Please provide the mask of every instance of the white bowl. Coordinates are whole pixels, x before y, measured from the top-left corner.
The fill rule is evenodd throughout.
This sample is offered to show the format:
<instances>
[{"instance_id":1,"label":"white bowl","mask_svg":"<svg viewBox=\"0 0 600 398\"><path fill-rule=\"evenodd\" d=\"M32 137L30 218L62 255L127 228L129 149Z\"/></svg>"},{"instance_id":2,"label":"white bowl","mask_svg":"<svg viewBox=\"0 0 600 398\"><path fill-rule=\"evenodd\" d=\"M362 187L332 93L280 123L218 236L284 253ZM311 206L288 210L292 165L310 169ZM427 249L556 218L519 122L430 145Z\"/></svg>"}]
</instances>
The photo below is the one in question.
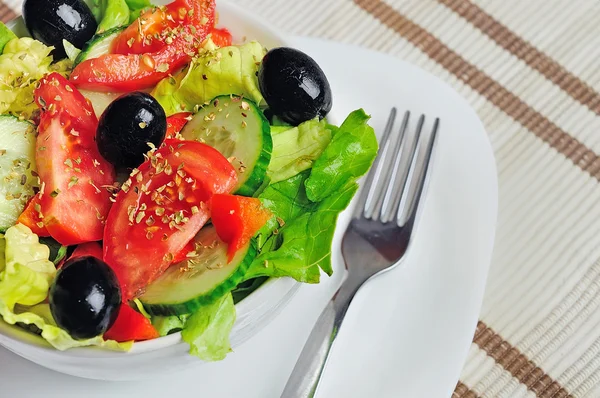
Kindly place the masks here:
<instances>
[{"instance_id":1,"label":"white bowl","mask_svg":"<svg viewBox=\"0 0 600 398\"><path fill-rule=\"evenodd\" d=\"M40 337L31 334L18 327L9 325L0 319L0 344L9 350L35 363L58 372L85 378L117 381L147 379L155 375L203 364L203 362L188 354L189 346L182 341L180 333L145 342L136 343L131 351L127 353L114 352L95 348L81 348L62 352L54 349ZM265 284L236 306L237 312L237 319L231 335L232 348L238 347L262 329L283 309L301 285L290 278L268 280ZM262 23L259 19L242 9L223 0L217 0L220 25L227 27L233 35L236 42L246 40L256 40L268 48L283 46L285 42L280 35ZM27 34L20 17L8 26L21 35ZM156 3L166 3L169 1L156 1Z\"/></svg>"}]
</instances>

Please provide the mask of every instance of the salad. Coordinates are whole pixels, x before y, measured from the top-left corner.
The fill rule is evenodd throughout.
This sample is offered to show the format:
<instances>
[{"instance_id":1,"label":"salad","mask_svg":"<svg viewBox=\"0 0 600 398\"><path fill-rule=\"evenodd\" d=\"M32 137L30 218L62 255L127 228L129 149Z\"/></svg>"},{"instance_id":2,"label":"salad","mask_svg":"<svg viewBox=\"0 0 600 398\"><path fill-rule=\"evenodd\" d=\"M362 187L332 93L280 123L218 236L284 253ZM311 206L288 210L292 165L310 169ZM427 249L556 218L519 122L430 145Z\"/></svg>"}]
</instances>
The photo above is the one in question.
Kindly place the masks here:
<instances>
[{"instance_id":1,"label":"salad","mask_svg":"<svg viewBox=\"0 0 600 398\"><path fill-rule=\"evenodd\" d=\"M235 305L271 278L289 277L304 283L318 283L323 275L332 275L331 248L338 215L347 207L358 189L357 180L369 170L379 147L364 110L353 111L339 127L326 120L332 105L332 93L325 74L312 58L297 50L285 47L268 49L256 41L235 42L227 28L218 27L214 0L176 0L165 6L154 6L147 0L25 0L22 14L31 37L17 37L5 25L0 25L0 316L6 322L37 334L58 350L87 346L126 351L137 341L150 340L178 332L190 346L190 353L206 361L222 360L231 351L229 336L236 319Z\"/></svg>"}]
</instances>

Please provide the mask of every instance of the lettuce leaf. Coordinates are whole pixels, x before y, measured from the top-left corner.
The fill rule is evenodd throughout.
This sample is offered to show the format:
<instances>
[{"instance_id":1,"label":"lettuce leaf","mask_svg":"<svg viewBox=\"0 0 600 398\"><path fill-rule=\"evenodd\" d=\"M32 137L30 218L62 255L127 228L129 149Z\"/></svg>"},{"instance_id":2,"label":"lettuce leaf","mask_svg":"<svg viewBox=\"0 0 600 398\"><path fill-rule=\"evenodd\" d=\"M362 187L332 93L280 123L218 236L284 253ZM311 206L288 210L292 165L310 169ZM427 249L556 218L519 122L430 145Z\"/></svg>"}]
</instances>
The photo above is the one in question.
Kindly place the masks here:
<instances>
[{"instance_id":1,"label":"lettuce leaf","mask_svg":"<svg viewBox=\"0 0 600 398\"><path fill-rule=\"evenodd\" d=\"M128 25L137 19L144 10L152 6L149 0L88 0L90 7L95 18L99 25L97 32L101 33L116 27Z\"/></svg>"},{"instance_id":2,"label":"lettuce leaf","mask_svg":"<svg viewBox=\"0 0 600 398\"><path fill-rule=\"evenodd\" d=\"M348 181L354 181L366 173L370 168L377 154L378 148L378 143L373 128L367 124L370 117L361 109L351 113L335 133L332 140L321 157L314 164L310 178L306 182L306 192L309 199L315 202L321 201L347 185Z\"/></svg>"},{"instance_id":3,"label":"lettuce leaf","mask_svg":"<svg viewBox=\"0 0 600 398\"><path fill-rule=\"evenodd\" d=\"M50 252L47 246L39 242L39 238L26 226L18 224L7 230L6 234L0 238L0 295L0 315L7 324L25 326L36 331L53 346L60 350L64 350L76 347L97 346L120 351L127 351L132 347L132 343L125 343L121 344L113 341L104 341L101 336L87 340L74 340L68 333L57 326L51 314L49 306L45 301L51 284L56 274L55 265L49 260Z\"/></svg>"},{"instance_id":4,"label":"lettuce leaf","mask_svg":"<svg viewBox=\"0 0 600 398\"><path fill-rule=\"evenodd\" d=\"M130 16L130 10L125 0L103 0L103 15L96 32L101 33L111 29L129 24Z\"/></svg>"},{"instance_id":5,"label":"lettuce leaf","mask_svg":"<svg viewBox=\"0 0 600 398\"><path fill-rule=\"evenodd\" d=\"M212 50L207 50L191 63L189 67L173 77L168 77L159 82L152 94L163 107L168 115L184 111L193 111L195 107L203 105L217 96L233 94L243 96L252 100L259 104L264 100L259 88L257 74L261 60L265 54L265 49L257 42L253 41L239 46L233 46Z\"/></svg>"},{"instance_id":6,"label":"lettuce leaf","mask_svg":"<svg viewBox=\"0 0 600 398\"><path fill-rule=\"evenodd\" d=\"M311 129L328 130L334 137L330 140L322 139L317 146L325 144L320 156L315 160L312 169L309 168L287 179L268 186L259 197L265 207L273 213L274 217L264 226L256 237L259 250L259 254L248 270L245 281L260 277L291 277L300 282L311 283L319 283L321 270L330 276L333 272L331 261L331 247L339 214L347 208L358 189L357 179L368 171L377 154L378 146L373 129L366 124L369 118L362 109L352 113L339 128L315 121L310 122ZM274 137L285 134L295 129L287 130L276 128ZM306 166L288 168L289 173L302 169ZM314 137L303 143L311 145L316 141ZM296 152L303 153L301 144ZM302 131L301 125L293 134ZM289 146L290 159L293 146ZM286 151L280 148L280 153Z\"/></svg>"},{"instance_id":7,"label":"lettuce leaf","mask_svg":"<svg viewBox=\"0 0 600 398\"><path fill-rule=\"evenodd\" d=\"M273 145L273 152L268 171L271 183L276 183L292 177L312 167L315 160L320 157L330 142L332 137L332 131L324 120L315 119L303 123L296 127L291 128L287 127L274 126L272 129Z\"/></svg>"},{"instance_id":8,"label":"lettuce leaf","mask_svg":"<svg viewBox=\"0 0 600 398\"><path fill-rule=\"evenodd\" d=\"M33 92L37 81L49 72L56 71L64 74L71 68L72 62L68 59L52 64L53 58L50 54L53 48L31 38L20 38L11 40L6 44L0 57L0 80L2 84L0 88L0 114L9 113L29 120L38 107L34 102Z\"/></svg>"},{"instance_id":9,"label":"lettuce leaf","mask_svg":"<svg viewBox=\"0 0 600 398\"><path fill-rule=\"evenodd\" d=\"M229 337L236 319L236 313L233 299L231 294L228 294L217 301L209 305L203 307L189 317L182 332L182 339L191 345L190 353L204 361L217 361L225 359L228 353L232 352Z\"/></svg>"},{"instance_id":10,"label":"lettuce leaf","mask_svg":"<svg viewBox=\"0 0 600 398\"><path fill-rule=\"evenodd\" d=\"M319 202L313 202L307 197L305 184L311 174L309 170L287 180L270 186L260 195L263 205L275 215L259 233L257 239L260 249L260 253L252 264L246 275L246 280L264 276L273 277L281 277L288 276L305 283L320 283L320 268L330 276L333 272L331 261L331 247L339 214L348 206L359 186L354 182L349 182L343 189Z\"/></svg>"}]
</instances>

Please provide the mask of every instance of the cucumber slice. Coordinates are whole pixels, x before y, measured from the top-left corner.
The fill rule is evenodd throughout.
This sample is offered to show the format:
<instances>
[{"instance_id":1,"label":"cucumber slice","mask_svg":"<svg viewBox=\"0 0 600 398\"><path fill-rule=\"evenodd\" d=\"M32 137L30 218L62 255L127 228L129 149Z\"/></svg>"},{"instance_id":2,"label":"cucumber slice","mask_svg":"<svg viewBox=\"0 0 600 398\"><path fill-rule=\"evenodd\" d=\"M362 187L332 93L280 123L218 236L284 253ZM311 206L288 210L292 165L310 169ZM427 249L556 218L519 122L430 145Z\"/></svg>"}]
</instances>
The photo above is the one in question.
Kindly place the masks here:
<instances>
[{"instance_id":1,"label":"cucumber slice","mask_svg":"<svg viewBox=\"0 0 600 398\"><path fill-rule=\"evenodd\" d=\"M93 107L95 113L98 118L100 118L105 109L116 99L121 95L121 93L101 92L92 91L86 90L80 90L81 94L82 94L88 99L89 99Z\"/></svg>"},{"instance_id":2,"label":"cucumber slice","mask_svg":"<svg viewBox=\"0 0 600 398\"><path fill-rule=\"evenodd\" d=\"M161 277L148 286L144 294L139 298L147 312L152 315L164 316L190 314L195 312L200 308L213 302L234 289L243 279L248 268L258 254L254 242L239 251L231 262L227 264L227 244L220 240L213 225L209 225L202 229L195 239L197 250L197 254L184 262L171 266Z\"/></svg>"},{"instance_id":3,"label":"cucumber slice","mask_svg":"<svg viewBox=\"0 0 600 398\"><path fill-rule=\"evenodd\" d=\"M220 151L224 156L232 161L238 173L238 184L236 194L246 196L253 196L263 185L271 158L273 146L269 123L260 109L253 101L236 96L219 96L198 111L191 121L187 123L181 134L185 140L196 140L204 142Z\"/></svg>"},{"instance_id":4,"label":"cucumber slice","mask_svg":"<svg viewBox=\"0 0 600 398\"><path fill-rule=\"evenodd\" d=\"M2 114L0 118L0 233L4 231L15 224L26 203L34 194L34 189L37 185L37 179L35 171L35 151L36 133L34 125L26 121L22 121L15 117Z\"/></svg>"},{"instance_id":5,"label":"cucumber slice","mask_svg":"<svg viewBox=\"0 0 600 398\"><path fill-rule=\"evenodd\" d=\"M125 28L123 27L118 27L94 36L90 39L75 60L73 65L76 65L86 60L96 58L102 55L109 53L110 47L113 41Z\"/></svg>"}]
</instances>

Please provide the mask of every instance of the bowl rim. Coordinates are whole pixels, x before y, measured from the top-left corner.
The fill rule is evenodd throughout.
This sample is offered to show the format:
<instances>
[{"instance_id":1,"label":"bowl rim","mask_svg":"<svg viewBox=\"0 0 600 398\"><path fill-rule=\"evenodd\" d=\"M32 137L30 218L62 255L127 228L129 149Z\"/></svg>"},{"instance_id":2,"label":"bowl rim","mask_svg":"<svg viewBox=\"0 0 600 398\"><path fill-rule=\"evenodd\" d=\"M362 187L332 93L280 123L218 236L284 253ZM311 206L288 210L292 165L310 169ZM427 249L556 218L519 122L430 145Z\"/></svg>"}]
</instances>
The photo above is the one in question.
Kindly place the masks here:
<instances>
[{"instance_id":1,"label":"bowl rim","mask_svg":"<svg viewBox=\"0 0 600 398\"><path fill-rule=\"evenodd\" d=\"M132 348L125 352L109 350L97 347L78 347L63 351L57 350L41 337L24 330L20 330L18 326L9 324L0 317L0 345L12 351L2 340L6 340L57 355L69 357L110 357L141 354L155 351L185 343L180 332L175 333L148 341L134 342ZM257 333L285 307L302 284L290 278L270 278L243 300L236 304L236 311L238 315L236 322L236 326L241 318L240 314L252 315L252 309L257 307L261 300L261 296L266 296L277 288L281 290L281 297L272 310L274 314L268 319L261 319L261 324L256 327L252 334ZM217 12L222 15L232 15L256 27L261 33L271 37L282 46L288 43L279 31L267 25L256 15L249 12L244 8L227 0L217 0ZM19 37L27 36L28 32L25 28L23 18L20 16L5 24L8 28L16 32ZM4 327L16 332L9 335L2 330ZM19 331L25 333L28 339L17 337ZM165 0L155 0L156 3L169 3ZM232 336L236 327L235 325Z\"/></svg>"}]
</instances>

